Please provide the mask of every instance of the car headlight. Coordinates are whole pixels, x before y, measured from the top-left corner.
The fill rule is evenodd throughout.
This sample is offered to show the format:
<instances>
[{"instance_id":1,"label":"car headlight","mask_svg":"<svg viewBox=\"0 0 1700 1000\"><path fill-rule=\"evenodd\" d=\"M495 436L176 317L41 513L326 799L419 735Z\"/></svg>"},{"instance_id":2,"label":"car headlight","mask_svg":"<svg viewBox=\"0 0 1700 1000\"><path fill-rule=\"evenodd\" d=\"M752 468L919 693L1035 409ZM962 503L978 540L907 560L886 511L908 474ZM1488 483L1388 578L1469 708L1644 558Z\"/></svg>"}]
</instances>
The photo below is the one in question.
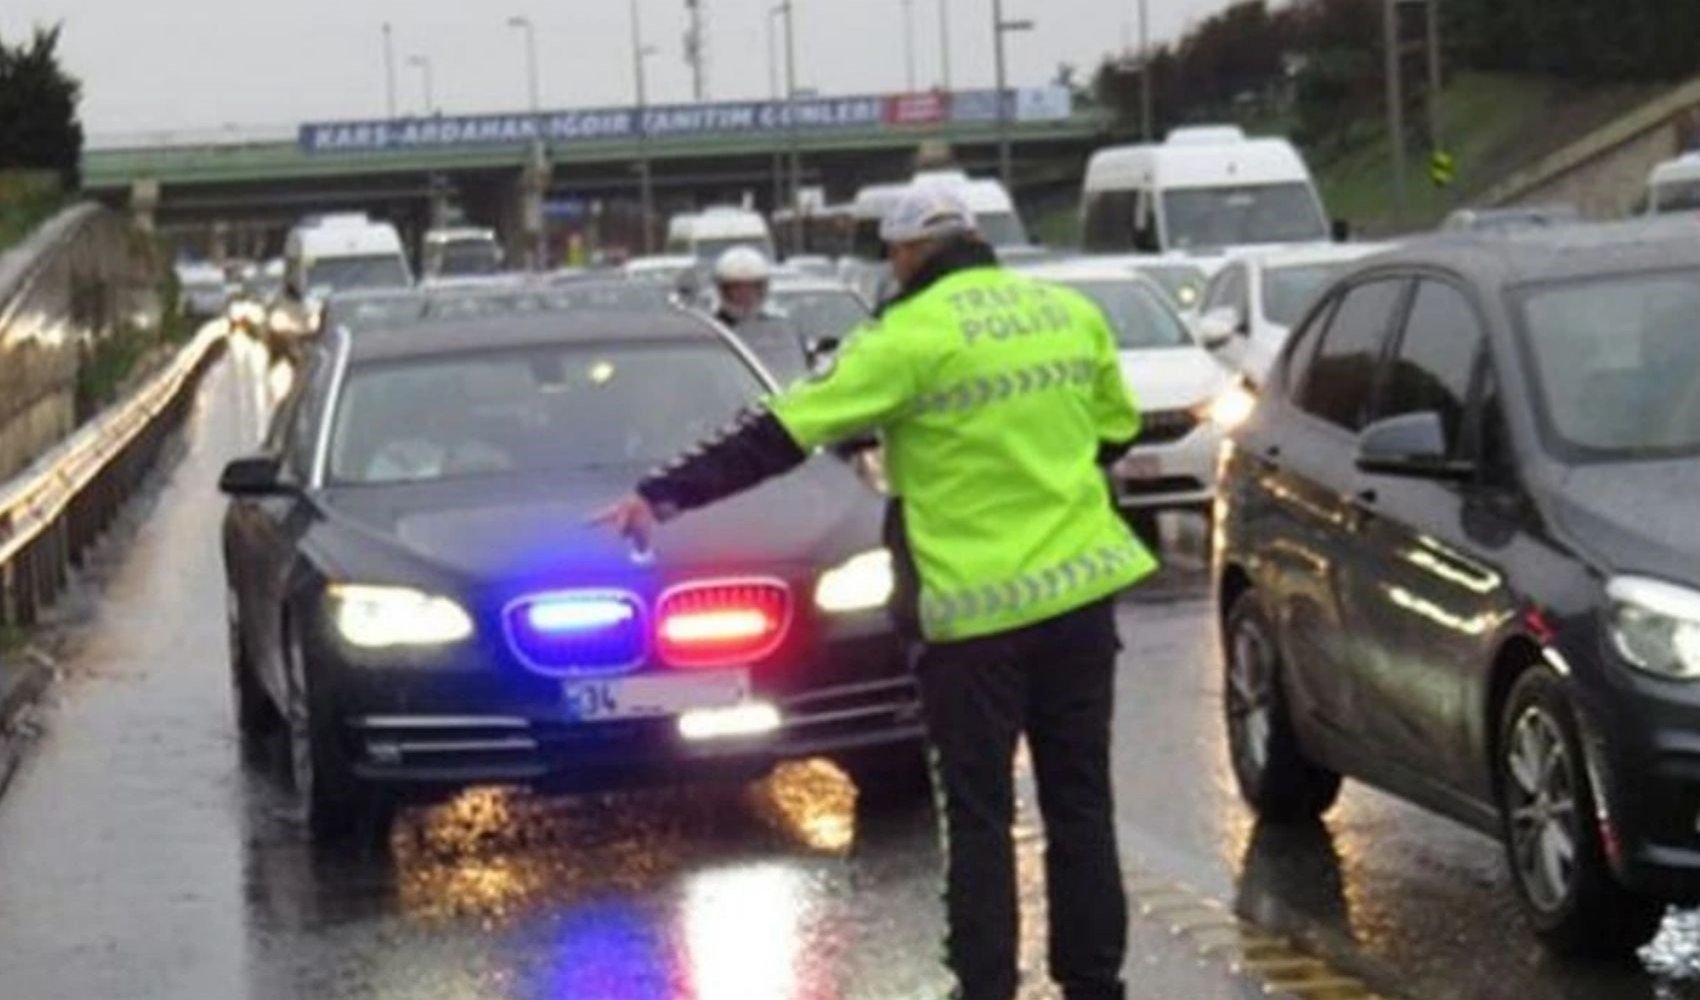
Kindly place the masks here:
<instances>
[{"instance_id":1,"label":"car headlight","mask_svg":"<svg viewBox=\"0 0 1700 1000\"><path fill-rule=\"evenodd\" d=\"M1257 396L1243 384L1234 383L1201 408L1199 414L1223 431L1232 431L1245 422L1253 413L1257 404Z\"/></svg>"},{"instance_id":2,"label":"car headlight","mask_svg":"<svg viewBox=\"0 0 1700 1000\"><path fill-rule=\"evenodd\" d=\"M333 624L343 639L355 647L373 649L394 647L443 645L466 639L473 634L473 622L465 610L451 599L405 587L346 584L332 584L326 592Z\"/></svg>"},{"instance_id":3,"label":"car headlight","mask_svg":"<svg viewBox=\"0 0 1700 1000\"><path fill-rule=\"evenodd\" d=\"M868 610L885 606L889 602L895 587L895 582L891 556L888 550L881 549L860 554L821 575L815 590L815 603L820 610L833 613Z\"/></svg>"},{"instance_id":4,"label":"car headlight","mask_svg":"<svg viewBox=\"0 0 1700 1000\"><path fill-rule=\"evenodd\" d=\"M1700 680L1700 592L1655 580L1633 577L1619 577L1608 582L1607 593L1612 603L1610 610L1610 634L1617 650L1632 666L1662 677L1684 680Z\"/></svg>"}]
</instances>

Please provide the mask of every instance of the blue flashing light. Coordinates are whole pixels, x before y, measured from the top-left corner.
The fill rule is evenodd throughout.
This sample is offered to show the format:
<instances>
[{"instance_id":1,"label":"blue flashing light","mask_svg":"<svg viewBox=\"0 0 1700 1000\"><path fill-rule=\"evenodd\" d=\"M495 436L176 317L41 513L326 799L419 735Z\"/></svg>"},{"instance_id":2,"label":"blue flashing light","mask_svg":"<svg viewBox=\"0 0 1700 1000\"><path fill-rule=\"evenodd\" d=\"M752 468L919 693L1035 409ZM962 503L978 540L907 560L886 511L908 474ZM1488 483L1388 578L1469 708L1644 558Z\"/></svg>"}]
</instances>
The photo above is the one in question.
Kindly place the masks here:
<instances>
[{"instance_id":1,"label":"blue flashing light","mask_svg":"<svg viewBox=\"0 0 1700 1000\"><path fill-rule=\"evenodd\" d=\"M529 628L540 634L562 634L595 631L628 624L636 617L636 610L631 602L618 598L596 597L574 597L539 600L526 608L526 621Z\"/></svg>"}]
</instances>

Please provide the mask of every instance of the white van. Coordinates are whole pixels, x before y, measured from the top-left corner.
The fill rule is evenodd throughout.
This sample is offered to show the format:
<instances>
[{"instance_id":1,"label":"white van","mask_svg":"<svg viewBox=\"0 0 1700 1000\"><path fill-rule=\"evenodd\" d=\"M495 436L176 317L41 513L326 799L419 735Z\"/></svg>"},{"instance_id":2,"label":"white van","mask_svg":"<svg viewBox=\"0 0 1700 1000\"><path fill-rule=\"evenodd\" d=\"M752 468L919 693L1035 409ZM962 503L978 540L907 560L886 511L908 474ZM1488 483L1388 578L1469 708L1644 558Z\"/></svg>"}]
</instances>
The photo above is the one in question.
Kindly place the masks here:
<instances>
[{"instance_id":1,"label":"white van","mask_svg":"<svg viewBox=\"0 0 1700 1000\"><path fill-rule=\"evenodd\" d=\"M1649 176L1647 194L1647 214L1700 210L1700 151L1694 151L1657 165Z\"/></svg>"},{"instance_id":2,"label":"white van","mask_svg":"<svg viewBox=\"0 0 1700 1000\"><path fill-rule=\"evenodd\" d=\"M1094 154L1087 167L1081 206L1084 248L1092 253L1185 253L1210 256L1271 245L1326 242L1331 238L1330 224L1308 167L1292 144L1281 138L1248 138L1235 126L1204 126L1175 129L1163 143L1105 148Z\"/></svg>"},{"instance_id":3,"label":"white van","mask_svg":"<svg viewBox=\"0 0 1700 1000\"><path fill-rule=\"evenodd\" d=\"M697 213L677 215L670 219L667 246L668 255L688 255L705 264L711 264L726 250L736 246L751 246L760 251L770 260L774 259L774 241L766 220L758 212L735 206L710 206Z\"/></svg>"},{"instance_id":4,"label":"white van","mask_svg":"<svg viewBox=\"0 0 1700 1000\"><path fill-rule=\"evenodd\" d=\"M320 301L332 292L355 289L411 287L413 281L401 238L392 224L375 221L362 214L324 215L294 228L287 237L285 251L285 293L303 302Z\"/></svg>"},{"instance_id":5,"label":"white van","mask_svg":"<svg viewBox=\"0 0 1700 1000\"><path fill-rule=\"evenodd\" d=\"M429 230L424 236L421 269L425 280L481 276L499 273L503 268L505 254L494 229L473 227L455 227Z\"/></svg>"}]
</instances>

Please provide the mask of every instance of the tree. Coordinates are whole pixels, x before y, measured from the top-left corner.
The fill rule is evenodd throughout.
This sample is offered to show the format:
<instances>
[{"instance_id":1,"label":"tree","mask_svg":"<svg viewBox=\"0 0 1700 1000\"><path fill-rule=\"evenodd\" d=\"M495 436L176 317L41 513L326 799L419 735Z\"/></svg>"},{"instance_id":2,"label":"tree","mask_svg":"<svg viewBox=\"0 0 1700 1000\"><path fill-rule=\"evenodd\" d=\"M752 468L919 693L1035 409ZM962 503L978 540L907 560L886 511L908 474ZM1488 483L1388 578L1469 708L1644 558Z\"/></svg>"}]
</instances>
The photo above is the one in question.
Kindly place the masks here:
<instances>
[{"instance_id":1,"label":"tree","mask_svg":"<svg viewBox=\"0 0 1700 1000\"><path fill-rule=\"evenodd\" d=\"M50 170L58 173L67 189L75 188L79 180L79 168L84 136L78 113L82 85L60 66L57 51L61 27L37 28L28 44L8 46L0 39L0 169L17 168Z\"/></svg>"}]
</instances>

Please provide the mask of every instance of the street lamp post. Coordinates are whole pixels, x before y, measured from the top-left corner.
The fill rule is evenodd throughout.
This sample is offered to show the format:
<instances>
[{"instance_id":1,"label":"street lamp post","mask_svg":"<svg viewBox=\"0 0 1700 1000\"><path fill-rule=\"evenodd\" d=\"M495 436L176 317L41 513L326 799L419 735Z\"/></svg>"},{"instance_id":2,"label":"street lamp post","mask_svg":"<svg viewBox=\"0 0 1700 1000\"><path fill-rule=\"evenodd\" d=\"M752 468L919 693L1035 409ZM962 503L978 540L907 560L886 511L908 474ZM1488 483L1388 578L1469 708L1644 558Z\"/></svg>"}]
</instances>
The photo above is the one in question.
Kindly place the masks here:
<instances>
[{"instance_id":1,"label":"street lamp post","mask_svg":"<svg viewBox=\"0 0 1700 1000\"><path fill-rule=\"evenodd\" d=\"M1147 0L1139 0L1141 81L1141 117L1143 142L1153 142L1153 88L1150 40L1149 5Z\"/></svg>"},{"instance_id":2,"label":"street lamp post","mask_svg":"<svg viewBox=\"0 0 1700 1000\"><path fill-rule=\"evenodd\" d=\"M642 235L641 246L644 253L649 254L653 248L653 219L654 215L653 182L648 142L649 137L646 116L647 101L645 59L658 51L643 44L638 4L638 0L630 0L630 10L636 97L637 131L640 148L639 167Z\"/></svg>"},{"instance_id":3,"label":"street lamp post","mask_svg":"<svg viewBox=\"0 0 1700 1000\"><path fill-rule=\"evenodd\" d=\"M1004 20L1002 0L993 0L993 9L997 103L997 124L1000 172L1000 177L1005 188L1013 191L1012 177L1013 173L1010 137L1010 102L1008 98L1006 60L1004 39L1007 34L1032 30L1034 24L1030 19Z\"/></svg>"},{"instance_id":4,"label":"street lamp post","mask_svg":"<svg viewBox=\"0 0 1700 1000\"><path fill-rule=\"evenodd\" d=\"M941 89L948 92L952 87L950 49L950 15L949 8L950 0L938 0L940 53Z\"/></svg>"},{"instance_id":5,"label":"street lamp post","mask_svg":"<svg viewBox=\"0 0 1700 1000\"><path fill-rule=\"evenodd\" d=\"M781 7L770 8L766 19L767 35L767 50L770 100L776 105L782 94L781 87L775 23L783 12ZM778 212L783 204L785 183L784 155L775 149L772 158L772 180L773 184L772 199L773 211Z\"/></svg>"},{"instance_id":6,"label":"street lamp post","mask_svg":"<svg viewBox=\"0 0 1700 1000\"><path fill-rule=\"evenodd\" d=\"M509 18L506 24L511 28L522 30L525 36L529 107L532 114L536 115L540 110L540 102L538 64L535 25L528 17L516 15Z\"/></svg>"},{"instance_id":7,"label":"street lamp post","mask_svg":"<svg viewBox=\"0 0 1700 1000\"><path fill-rule=\"evenodd\" d=\"M916 67L915 26L913 14L913 0L900 0L901 4L904 24L904 39L906 92L913 93L917 88Z\"/></svg>"},{"instance_id":8,"label":"street lamp post","mask_svg":"<svg viewBox=\"0 0 1700 1000\"><path fill-rule=\"evenodd\" d=\"M393 31L391 23L383 22L382 31L386 87L386 110L388 119L396 118L396 80L393 41Z\"/></svg>"},{"instance_id":9,"label":"street lamp post","mask_svg":"<svg viewBox=\"0 0 1700 1000\"><path fill-rule=\"evenodd\" d=\"M421 70L423 92L425 107L425 114L429 116L435 113L434 80L433 65L430 57L423 55L413 55L407 58L407 66Z\"/></svg>"},{"instance_id":10,"label":"street lamp post","mask_svg":"<svg viewBox=\"0 0 1700 1000\"><path fill-rule=\"evenodd\" d=\"M785 20L786 86L789 149L790 199L792 214L792 247L801 248L804 243L804 222L801 210L801 195L802 173L796 109L797 97L795 33L793 0L785 0L780 6Z\"/></svg>"}]
</instances>

